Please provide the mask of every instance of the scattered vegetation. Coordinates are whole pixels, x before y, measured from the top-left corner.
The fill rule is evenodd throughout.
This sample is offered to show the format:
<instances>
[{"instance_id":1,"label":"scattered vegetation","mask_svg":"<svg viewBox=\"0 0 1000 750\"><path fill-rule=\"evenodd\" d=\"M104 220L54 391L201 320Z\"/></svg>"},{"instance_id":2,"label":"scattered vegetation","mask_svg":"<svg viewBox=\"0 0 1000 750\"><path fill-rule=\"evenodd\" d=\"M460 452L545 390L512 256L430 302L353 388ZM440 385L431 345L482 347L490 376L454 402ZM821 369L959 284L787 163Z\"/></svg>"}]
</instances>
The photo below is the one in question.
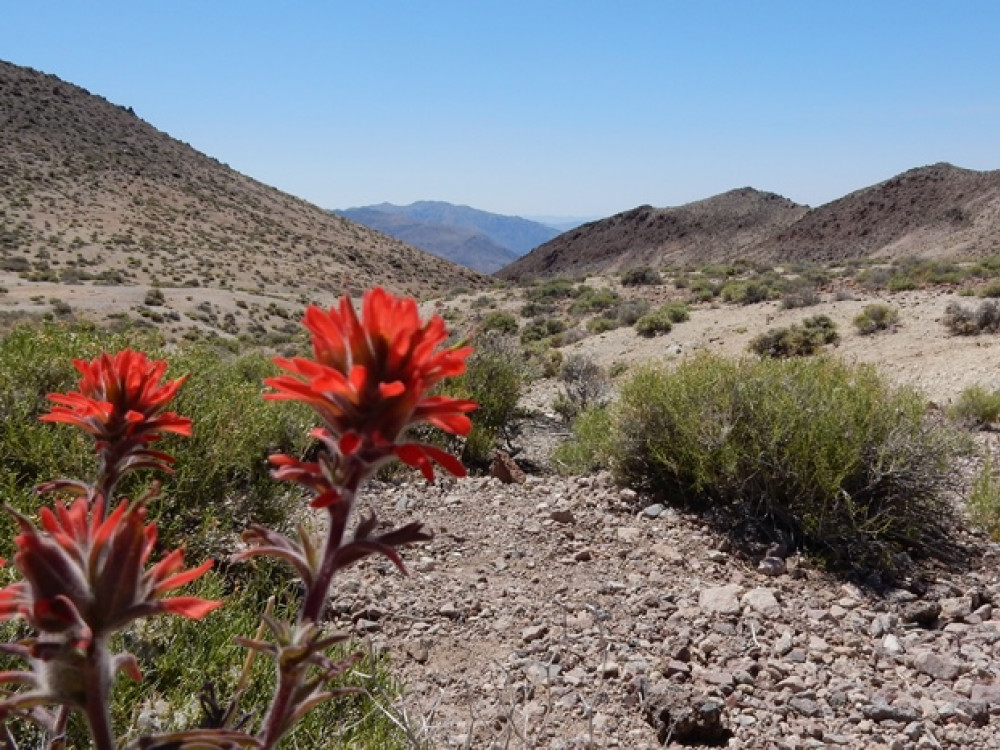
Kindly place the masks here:
<instances>
[{"instance_id":1,"label":"scattered vegetation","mask_svg":"<svg viewBox=\"0 0 1000 750\"><path fill-rule=\"evenodd\" d=\"M559 378L563 389L553 404L554 409L568 424L583 411L600 404L607 397L610 386L607 374L592 358L581 354L574 354L567 358L563 363Z\"/></svg>"},{"instance_id":2,"label":"scattered vegetation","mask_svg":"<svg viewBox=\"0 0 1000 750\"><path fill-rule=\"evenodd\" d=\"M995 300L983 300L976 310L956 302L949 303L946 307L944 316L942 320L943 324L955 335L977 335L981 333L994 333L1000 330L1000 306Z\"/></svg>"},{"instance_id":3,"label":"scattered vegetation","mask_svg":"<svg viewBox=\"0 0 1000 750\"><path fill-rule=\"evenodd\" d=\"M861 335L869 335L884 330L888 330L898 322L899 310L883 303L874 303L865 306L861 312L853 319L853 324Z\"/></svg>"},{"instance_id":4,"label":"scattered vegetation","mask_svg":"<svg viewBox=\"0 0 1000 750\"><path fill-rule=\"evenodd\" d=\"M976 429L984 429L995 423L1000 417L1000 391L989 391L978 384L964 389L949 410L951 416L967 426Z\"/></svg>"},{"instance_id":5,"label":"scattered vegetation","mask_svg":"<svg viewBox=\"0 0 1000 750\"><path fill-rule=\"evenodd\" d=\"M752 340L748 348L760 357L777 358L803 357L815 354L821 350L823 346L837 343L839 339L835 324L829 316L817 315L806 319L799 324L771 329Z\"/></svg>"},{"instance_id":6,"label":"scattered vegetation","mask_svg":"<svg viewBox=\"0 0 1000 750\"><path fill-rule=\"evenodd\" d=\"M690 312L686 303L675 300L662 305L656 309L645 314L635 322L634 327L638 334L645 337L651 337L671 332L673 324L689 320Z\"/></svg>"},{"instance_id":7,"label":"scattered vegetation","mask_svg":"<svg viewBox=\"0 0 1000 750\"><path fill-rule=\"evenodd\" d=\"M647 266L643 266L629 269L622 273L621 278L621 285L627 287L634 286L657 285L662 284L663 280L661 274L657 271Z\"/></svg>"}]
</instances>

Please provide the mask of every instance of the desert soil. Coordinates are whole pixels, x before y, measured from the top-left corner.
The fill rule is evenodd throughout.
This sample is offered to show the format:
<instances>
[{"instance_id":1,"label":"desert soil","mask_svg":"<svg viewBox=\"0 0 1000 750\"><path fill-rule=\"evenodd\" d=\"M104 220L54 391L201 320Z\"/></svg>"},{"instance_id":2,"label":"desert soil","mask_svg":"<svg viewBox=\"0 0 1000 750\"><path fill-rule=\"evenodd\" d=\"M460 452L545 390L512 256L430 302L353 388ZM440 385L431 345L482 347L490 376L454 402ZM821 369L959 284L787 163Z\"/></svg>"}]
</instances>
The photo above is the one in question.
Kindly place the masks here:
<instances>
[{"instance_id":1,"label":"desert soil","mask_svg":"<svg viewBox=\"0 0 1000 750\"><path fill-rule=\"evenodd\" d=\"M913 750L936 748L1000 748L1000 547L977 537L983 551L969 570L931 572L915 585L876 593L829 575L796 556L780 562L741 558L702 519L663 507L613 483L607 475L570 478L542 475L512 485L488 477L380 488L368 494L372 505L384 519L425 521L436 535L431 543L406 551L412 576L403 579L390 565L369 565L348 573L333 596L337 624L388 653L406 686L405 723L431 746L449 748L595 748L720 747L752 749L857 748ZM837 320L843 339L835 353L856 361L877 363L894 381L922 388L934 400L947 404L968 384L996 388L1000 349L992 337L949 337L939 320L951 294L914 292L884 298L901 309L900 325L892 332L862 338L849 324L855 313L878 296L829 302L804 310L780 310L776 302L748 307L699 308L667 337L640 340L630 329L608 332L565 348L593 356L605 365L664 357L675 359L700 348L740 355L754 334L822 312ZM542 381L526 397L526 405L549 412L557 385ZM544 463L546 441L530 441L529 458Z\"/></svg>"}]
</instances>

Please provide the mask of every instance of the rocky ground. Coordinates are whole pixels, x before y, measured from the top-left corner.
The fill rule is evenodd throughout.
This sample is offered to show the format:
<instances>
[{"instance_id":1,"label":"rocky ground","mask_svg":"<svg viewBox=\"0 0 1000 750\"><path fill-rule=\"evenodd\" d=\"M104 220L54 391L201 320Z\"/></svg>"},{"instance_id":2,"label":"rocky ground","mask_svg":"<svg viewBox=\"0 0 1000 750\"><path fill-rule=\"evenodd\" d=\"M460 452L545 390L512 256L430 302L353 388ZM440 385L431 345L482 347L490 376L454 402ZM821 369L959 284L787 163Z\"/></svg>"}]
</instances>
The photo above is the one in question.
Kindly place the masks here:
<instances>
[{"instance_id":1,"label":"rocky ground","mask_svg":"<svg viewBox=\"0 0 1000 750\"><path fill-rule=\"evenodd\" d=\"M473 478L431 486L418 483L378 488L367 496L383 519L425 521L436 535L431 543L406 550L411 576L403 579L388 563L363 566L345 575L334 595L336 622L388 652L406 687L405 720L413 733L435 748L656 748L660 747L929 749L934 748L1000 748L1000 547L984 543L973 569L929 574L918 585L875 593L825 574L797 556L747 559L736 556L725 539L699 518L661 507L599 475L579 478L529 477L524 484L503 484L494 478Z\"/></svg>"}]
</instances>

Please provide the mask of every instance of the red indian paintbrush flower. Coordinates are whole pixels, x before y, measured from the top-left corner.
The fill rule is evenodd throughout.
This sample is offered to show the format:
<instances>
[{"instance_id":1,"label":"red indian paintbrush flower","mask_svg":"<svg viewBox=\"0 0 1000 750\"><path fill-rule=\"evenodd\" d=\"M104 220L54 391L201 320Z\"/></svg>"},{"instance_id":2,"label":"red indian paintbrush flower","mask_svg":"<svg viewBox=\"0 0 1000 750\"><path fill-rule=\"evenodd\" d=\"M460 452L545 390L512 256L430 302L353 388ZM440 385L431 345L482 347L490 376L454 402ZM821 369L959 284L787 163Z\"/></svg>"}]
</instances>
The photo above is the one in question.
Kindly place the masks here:
<instances>
[{"instance_id":1,"label":"red indian paintbrush flower","mask_svg":"<svg viewBox=\"0 0 1000 750\"><path fill-rule=\"evenodd\" d=\"M41 416L40 421L68 423L80 427L93 436L102 462L100 473L103 479L98 488L107 499L116 483L125 471L142 468L151 468L169 471L174 459L168 454L149 448L150 444L160 439L165 432L187 436L191 435L191 419L164 410L187 377L160 383L167 368L166 361L148 361L144 353L126 349L114 355L102 354L92 361L75 360L74 365L82 375L76 392L48 394L48 398L55 403L50 412ZM58 481L45 485L43 489L83 487L80 483Z\"/></svg>"},{"instance_id":2,"label":"red indian paintbrush flower","mask_svg":"<svg viewBox=\"0 0 1000 750\"><path fill-rule=\"evenodd\" d=\"M467 435L472 426L467 414L478 406L474 401L426 394L443 379L463 373L472 347L438 349L447 337L444 321L437 315L422 323L414 299L397 298L379 287L364 294L360 320L348 296L327 311L313 305L305 311L304 324L311 331L314 358L274 359L288 373L264 381L276 390L265 398L302 401L315 409L327 427L313 434L325 442L335 456L355 457L372 466L392 455L421 470L429 480L433 480L433 461L458 477L466 473L460 462L450 454L426 444L399 441L407 427L422 421L459 435ZM335 482L324 481L324 474L336 474L336 467L303 463L289 456L277 455L270 460L278 466L274 476L302 483L321 495L314 504L327 504L322 495L330 492L329 501L335 500Z\"/></svg>"},{"instance_id":3,"label":"red indian paintbrush flower","mask_svg":"<svg viewBox=\"0 0 1000 750\"><path fill-rule=\"evenodd\" d=\"M190 597L163 598L166 593L200 577L214 564L210 559L194 569L183 570L183 550L171 551L157 563L147 568L158 537L155 523L147 524L144 504L123 502L105 518L101 498L92 506L82 497L67 507L58 503L54 511L43 507L40 512L41 529L36 528L26 517L16 515L21 532L15 539L17 552L13 561L25 579L0 590L0 620L22 616L40 632L72 634L79 645L86 645L94 637L116 632L134 619L159 614L177 614L198 620L222 603Z\"/></svg>"}]
</instances>

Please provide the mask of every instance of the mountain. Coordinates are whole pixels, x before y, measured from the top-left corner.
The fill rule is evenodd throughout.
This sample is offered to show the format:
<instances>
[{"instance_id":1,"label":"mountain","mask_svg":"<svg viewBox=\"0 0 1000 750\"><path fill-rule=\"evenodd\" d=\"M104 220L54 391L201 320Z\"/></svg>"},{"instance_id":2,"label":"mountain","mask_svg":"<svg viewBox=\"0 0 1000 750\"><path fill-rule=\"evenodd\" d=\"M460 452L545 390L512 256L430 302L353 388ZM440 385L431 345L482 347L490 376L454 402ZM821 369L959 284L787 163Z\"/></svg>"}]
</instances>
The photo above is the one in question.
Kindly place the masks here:
<instances>
[{"instance_id":1,"label":"mountain","mask_svg":"<svg viewBox=\"0 0 1000 750\"><path fill-rule=\"evenodd\" d=\"M794 260L821 262L867 257L895 258L905 256L965 258L1000 253L1000 170L976 171L941 163L910 170L811 210L775 194L744 188L674 208L639 207L566 232L496 273L499 277L513 280L614 271L632 266L674 263L704 263L742 258L771 262Z\"/></svg>"},{"instance_id":2,"label":"mountain","mask_svg":"<svg viewBox=\"0 0 1000 750\"><path fill-rule=\"evenodd\" d=\"M758 249L759 256L777 259L793 258L820 261L875 256L971 257L1000 252L1000 170L980 171L963 169L944 162L910 170L878 184L859 190L810 211L798 221L777 234Z\"/></svg>"},{"instance_id":3,"label":"mountain","mask_svg":"<svg viewBox=\"0 0 1000 750\"><path fill-rule=\"evenodd\" d=\"M605 273L642 265L661 265L669 263L697 263L741 257L779 230L789 226L806 214L808 208L773 193L762 192L751 188L740 188L703 200L672 208L656 208L646 205L597 221L582 225L551 240L497 273L500 278L517 280L563 275Z\"/></svg>"},{"instance_id":4,"label":"mountain","mask_svg":"<svg viewBox=\"0 0 1000 750\"><path fill-rule=\"evenodd\" d=\"M456 262L486 272L496 271L532 249L558 235L560 230L519 217L502 215L440 201L419 201L405 206L384 203L335 211L340 215L384 232L427 251Z\"/></svg>"},{"instance_id":5,"label":"mountain","mask_svg":"<svg viewBox=\"0 0 1000 750\"><path fill-rule=\"evenodd\" d=\"M303 301L330 301L333 295L381 284L399 293L428 296L457 287L477 288L488 282L484 277L267 186L237 172L145 123L129 108L118 106L56 77L0 61L0 261L0 270L38 281L70 283L89 280L126 285L157 283L165 288L185 286L242 289L292 296Z\"/></svg>"},{"instance_id":6,"label":"mountain","mask_svg":"<svg viewBox=\"0 0 1000 750\"><path fill-rule=\"evenodd\" d=\"M499 244L480 231L460 226L426 222L414 219L404 214L380 210L376 207L360 207L334 212L339 215L393 237L408 244L440 257L483 273L492 273L521 257L512 250Z\"/></svg>"}]
</instances>

